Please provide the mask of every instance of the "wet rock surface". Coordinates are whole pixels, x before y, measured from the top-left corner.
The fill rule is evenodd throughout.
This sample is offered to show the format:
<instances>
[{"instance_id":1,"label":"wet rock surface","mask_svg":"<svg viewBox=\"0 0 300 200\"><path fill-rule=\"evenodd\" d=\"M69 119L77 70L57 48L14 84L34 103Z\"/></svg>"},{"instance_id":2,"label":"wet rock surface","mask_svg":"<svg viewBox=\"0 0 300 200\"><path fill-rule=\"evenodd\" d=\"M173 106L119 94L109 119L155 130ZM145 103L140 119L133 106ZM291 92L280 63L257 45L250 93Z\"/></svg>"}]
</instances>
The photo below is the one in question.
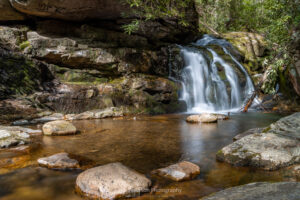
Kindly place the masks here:
<instances>
[{"instance_id":1,"label":"wet rock surface","mask_svg":"<svg viewBox=\"0 0 300 200\"><path fill-rule=\"evenodd\" d=\"M292 165L300 162L300 156L299 125L300 113L295 113L295 114L285 117L276 122L272 124L261 133L256 133L246 136L227 146L220 150L217 154L217 159L220 161L224 161L237 166L251 166L261 168L268 170L273 170Z\"/></svg>"},{"instance_id":2,"label":"wet rock surface","mask_svg":"<svg viewBox=\"0 0 300 200\"><path fill-rule=\"evenodd\" d=\"M259 199L270 200L281 200L285 199L294 200L298 200L300 193L300 183L296 182L286 182L270 183L266 183L262 182L260 183L251 183L246 185L230 188L213 194L207 197L201 198L201 200L255 200Z\"/></svg>"},{"instance_id":3,"label":"wet rock surface","mask_svg":"<svg viewBox=\"0 0 300 200\"><path fill-rule=\"evenodd\" d=\"M165 168L158 169L152 172L155 174L159 174L158 175L175 181L179 181L190 180L196 177L196 176L200 174L200 167L197 165L193 163L186 161L184 161L179 163L171 165Z\"/></svg>"},{"instance_id":4,"label":"wet rock surface","mask_svg":"<svg viewBox=\"0 0 300 200\"><path fill-rule=\"evenodd\" d=\"M77 130L75 126L71 123L63 120L61 120L57 121L49 122L43 125L43 131L44 135L53 136L58 135L70 135L75 134Z\"/></svg>"},{"instance_id":5,"label":"wet rock surface","mask_svg":"<svg viewBox=\"0 0 300 200\"><path fill-rule=\"evenodd\" d=\"M142 192L147 192L152 182L143 175L128 168L120 163L112 163L106 165L86 170L77 177L76 183L76 187L78 192L83 195L91 198L104 199L115 199L123 197L134 197L138 195Z\"/></svg>"},{"instance_id":6,"label":"wet rock surface","mask_svg":"<svg viewBox=\"0 0 300 200\"><path fill-rule=\"evenodd\" d=\"M236 141L246 136L256 133L260 133L266 128L252 128L254 129L250 129L240 134L236 135L233 139L233 141Z\"/></svg>"},{"instance_id":7,"label":"wet rock surface","mask_svg":"<svg viewBox=\"0 0 300 200\"><path fill-rule=\"evenodd\" d=\"M0 13L1 13L0 17L0 21L20 21L25 20L25 16L22 14L18 12L14 9L12 7L9 1L10 0L0 0Z\"/></svg>"},{"instance_id":8,"label":"wet rock surface","mask_svg":"<svg viewBox=\"0 0 300 200\"><path fill-rule=\"evenodd\" d=\"M192 115L187 118L186 121L190 123L216 123L218 120L218 116L217 116L213 114L203 113L205 114L197 115Z\"/></svg>"},{"instance_id":9,"label":"wet rock surface","mask_svg":"<svg viewBox=\"0 0 300 200\"><path fill-rule=\"evenodd\" d=\"M38 162L40 166L46 167L52 169L77 169L81 166L79 166L79 162L77 160L70 158L68 153L59 153L51 156L38 159Z\"/></svg>"},{"instance_id":10,"label":"wet rock surface","mask_svg":"<svg viewBox=\"0 0 300 200\"><path fill-rule=\"evenodd\" d=\"M30 137L27 133L16 131L14 131L0 130L0 148L7 148L13 146L21 145L25 144L29 142L29 137Z\"/></svg>"},{"instance_id":11,"label":"wet rock surface","mask_svg":"<svg viewBox=\"0 0 300 200\"><path fill-rule=\"evenodd\" d=\"M33 130L33 129L16 126L0 126L0 148L6 148L19 145L23 145L29 143L30 141L30 136L32 135L41 134L41 131L39 130Z\"/></svg>"}]
</instances>

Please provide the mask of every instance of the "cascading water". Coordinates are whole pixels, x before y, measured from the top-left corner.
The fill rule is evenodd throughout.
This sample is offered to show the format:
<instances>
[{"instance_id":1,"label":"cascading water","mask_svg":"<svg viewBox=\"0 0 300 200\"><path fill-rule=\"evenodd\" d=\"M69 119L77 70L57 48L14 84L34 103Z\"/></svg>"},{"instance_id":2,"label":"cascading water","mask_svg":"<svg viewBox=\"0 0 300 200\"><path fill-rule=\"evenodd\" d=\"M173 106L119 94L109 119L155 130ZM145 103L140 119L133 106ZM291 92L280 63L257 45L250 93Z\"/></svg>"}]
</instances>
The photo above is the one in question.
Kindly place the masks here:
<instances>
[{"instance_id":1,"label":"cascading water","mask_svg":"<svg viewBox=\"0 0 300 200\"><path fill-rule=\"evenodd\" d=\"M242 106L247 97L254 92L254 87L251 79L245 69L230 52L233 48L230 43L225 40L217 39L205 34L204 38L199 40L188 47L181 47L181 54L184 60L184 67L179 77L181 78L182 88L181 99L185 101L189 112L221 112L238 111ZM217 51L213 50L213 46L221 48L223 54L227 56L226 59L221 57Z\"/></svg>"}]
</instances>

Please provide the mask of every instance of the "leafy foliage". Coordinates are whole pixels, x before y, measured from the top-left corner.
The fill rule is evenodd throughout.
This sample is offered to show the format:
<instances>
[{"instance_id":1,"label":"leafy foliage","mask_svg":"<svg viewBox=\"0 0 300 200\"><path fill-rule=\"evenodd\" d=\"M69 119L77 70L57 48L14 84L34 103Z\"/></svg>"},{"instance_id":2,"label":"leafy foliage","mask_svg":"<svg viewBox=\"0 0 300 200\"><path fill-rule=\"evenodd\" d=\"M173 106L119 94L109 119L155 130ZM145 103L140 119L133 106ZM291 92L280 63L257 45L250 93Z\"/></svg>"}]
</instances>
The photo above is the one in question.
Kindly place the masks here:
<instances>
[{"instance_id":1,"label":"leafy foliage","mask_svg":"<svg viewBox=\"0 0 300 200\"><path fill-rule=\"evenodd\" d=\"M265 35L268 40L272 43L275 43L281 46L285 45L289 42L290 36L290 31L293 26L300 23L300 0L196 0L198 6L200 11L200 20L207 24L220 33L232 31L244 31L257 32Z\"/></svg>"},{"instance_id":2,"label":"leafy foliage","mask_svg":"<svg viewBox=\"0 0 300 200\"><path fill-rule=\"evenodd\" d=\"M192 8L195 0L122 0L132 8L130 15L135 16L137 19L134 20L129 24L124 25L123 28L126 33L130 34L135 32L138 30L140 22L143 20L147 21L150 20L162 19L175 18L181 26L189 26L187 12L187 8Z\"/></svg>"}]
</instances>

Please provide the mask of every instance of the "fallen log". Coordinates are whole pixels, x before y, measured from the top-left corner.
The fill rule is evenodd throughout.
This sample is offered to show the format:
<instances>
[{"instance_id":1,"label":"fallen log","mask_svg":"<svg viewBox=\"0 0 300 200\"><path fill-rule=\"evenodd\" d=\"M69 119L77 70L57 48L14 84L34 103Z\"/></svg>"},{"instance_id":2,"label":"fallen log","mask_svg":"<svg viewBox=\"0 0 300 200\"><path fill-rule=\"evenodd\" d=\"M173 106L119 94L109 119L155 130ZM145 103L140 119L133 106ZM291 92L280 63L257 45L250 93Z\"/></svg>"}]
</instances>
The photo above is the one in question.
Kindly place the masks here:
<instances>
[{"instance_id":1,"label":"fallen log","mask_svg":"<svg viewBox=\"0 0 300 200\"><path fill-rule=\"evenodd\" d=\"M248 112L248 110L251 106L257 94L257 93L258 92L254 91L251 96L248 100L247 102L242 109L242 112Z\"/></svg>"}]
</instances>

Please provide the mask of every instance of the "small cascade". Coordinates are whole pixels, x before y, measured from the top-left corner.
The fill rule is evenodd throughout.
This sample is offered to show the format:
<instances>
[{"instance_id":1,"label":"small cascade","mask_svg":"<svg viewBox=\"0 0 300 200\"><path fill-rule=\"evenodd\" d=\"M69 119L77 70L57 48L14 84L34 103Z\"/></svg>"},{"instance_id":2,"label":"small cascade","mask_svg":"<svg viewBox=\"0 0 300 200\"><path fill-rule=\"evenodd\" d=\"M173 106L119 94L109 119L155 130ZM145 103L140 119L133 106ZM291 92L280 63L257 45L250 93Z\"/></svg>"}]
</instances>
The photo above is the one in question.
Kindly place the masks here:
<instances>
[{"instance_id":1,"label":"small cascade","mask_svg":"<svg viewBox=\"0 0 300 200\"><path fill-rule=\"evenodd\" d=\"M206 34L204 37L191 45L187 47L181 47L181 54L184 60L184 67L179 75L182 86L181 99L185 101L187 105L188 112L196 113L207 112L231 112L238 111L242 106L247 97L253 93L254 89L253 83L247 71L230 52L234 49L230 43L222 39L217 39Z\"/></svg>"}]
</instances>

